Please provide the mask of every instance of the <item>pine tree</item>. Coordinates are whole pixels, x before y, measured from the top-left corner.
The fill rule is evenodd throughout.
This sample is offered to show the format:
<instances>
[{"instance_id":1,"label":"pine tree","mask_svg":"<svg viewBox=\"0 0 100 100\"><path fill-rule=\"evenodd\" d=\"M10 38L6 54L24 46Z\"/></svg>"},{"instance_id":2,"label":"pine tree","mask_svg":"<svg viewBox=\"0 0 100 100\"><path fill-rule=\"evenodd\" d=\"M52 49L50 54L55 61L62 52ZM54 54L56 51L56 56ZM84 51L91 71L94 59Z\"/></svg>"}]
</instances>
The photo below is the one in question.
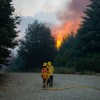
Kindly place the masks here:
<instances>
[{"instance_id":1,"label":"pine tree","mask_svg":"<svg viewBox=\"0 0 100 100\"><path fill-rule=\"evenodd\" d=\"M79 39L79 48L81 48L82 53L86 55L86 54L91 53L98 53L96 52L100 53L100 0L90 0L91 2L91 4L87 6L87 9L85 11L86 16L84 18L83 16L83 21L79 30L78 29L78 33L76 37Z\"/></svg>"},{"instance_id":2,"label":"pine tree","mask_svg":"<svg viewBox=\"0 0 100 100\"><path fill-rule=\"evenodd\" d=\"M21 66L21 70L24 71L34 71L36 69L40 68L43 62L52 61L53 61L54 58L56 54L55 41L53 37L51 36L51 32L48 26L47 28L46 25L38 22L39 21L34 21L33 24L29 24L27 30L26 28L26 32L24 33L26 33L25 40L23 40L21 41L21 45L18 52L19 56L23 61L22 63L24 64Z\"/></svg>"},{"instance_id":3,"label":"pine tree","mask_svg":"<svg viewBox=\"0 0 100 100\"><path fill-rule=\"evenodd\" d=\"M60 55L63 57L63 64L65 62L65 66L69 67L72 66L76 56L76 50L75 49L77 48L75 46L76 46L76 39L75 39L75 36L74 33L70 33L70 35L69 36L63 39L63 42L61 48L60 48L59 53L60 53ZM69 66L69 65L71 65ZM68 65L68 66L67 65Z\"/></svg>"},{"instance_id":4,"label":"pine tree","mask_svg":"<svg viewBox=\"0 0 100 100\"><path fill-rule=\"evenodd\" d=\"M13 49L17 44L17 40L14 39L17 37L18 33L15 29L17 28L16 24L17 26L20 22L19 17L14 15L14 10L15 10L13 5L11 4L12 2L12 0L0 0L0 67L2 64L7 65L8 65L9 60L6 60L10 57L11 49Z\"/></svg>"},{"instance_id":5,"label":"pine tree","mask_svg":"<svg viewBox=\"0 0 100 100\"><path fill-rule=\"evenodd\" d=\"M100 73L100 64L98 58L100 59L100 0L90 0L91 4L90 2L90 5L88 5L86 10L84 11L85 15L85 17L83 17L83 21L77 34L76 37L78 41L77 43L77 45L78 43L77 48L78 46L77 51L81 52L79 54L80 56L78 61L77 59L77 64L75 65L79 68L78 69L90 70L94 71L93 70L97 71L97 69Z\"/></svg>"}]
</instances>

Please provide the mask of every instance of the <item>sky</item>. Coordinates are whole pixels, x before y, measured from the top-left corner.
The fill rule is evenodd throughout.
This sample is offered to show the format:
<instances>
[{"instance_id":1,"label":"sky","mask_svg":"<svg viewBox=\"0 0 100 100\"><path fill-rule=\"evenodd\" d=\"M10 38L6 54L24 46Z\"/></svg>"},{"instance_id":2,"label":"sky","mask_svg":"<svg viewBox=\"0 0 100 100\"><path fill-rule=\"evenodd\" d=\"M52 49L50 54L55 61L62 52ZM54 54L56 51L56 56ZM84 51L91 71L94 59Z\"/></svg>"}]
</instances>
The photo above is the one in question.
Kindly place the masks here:
<instances>
[{"instance_id":1,"label":"sky","mask_svg":"<svg viewBox=\"0 0 100 100\"><path fill-rule=\"evenodd\" d=\"M19 29L22 31L19 33L19 37L22 38L23 38L25 33L25 29L26 29L28 24L32 23L34 19L36 19L47 24L51 28L52 34L56 38L58 43L60 42L58 41L62 41L62 39L65 35L69 34L73 31L74 32L76 32L79 27L79 26L81 22L82 21L81 16L84 16L83 12L86 7L86 5L90 4L89 3L89 0L13 0L13 3L15 8L15 12L16 14L21 16L22 20L21 25L20 24Z\"/></svg>"}]
</instances>

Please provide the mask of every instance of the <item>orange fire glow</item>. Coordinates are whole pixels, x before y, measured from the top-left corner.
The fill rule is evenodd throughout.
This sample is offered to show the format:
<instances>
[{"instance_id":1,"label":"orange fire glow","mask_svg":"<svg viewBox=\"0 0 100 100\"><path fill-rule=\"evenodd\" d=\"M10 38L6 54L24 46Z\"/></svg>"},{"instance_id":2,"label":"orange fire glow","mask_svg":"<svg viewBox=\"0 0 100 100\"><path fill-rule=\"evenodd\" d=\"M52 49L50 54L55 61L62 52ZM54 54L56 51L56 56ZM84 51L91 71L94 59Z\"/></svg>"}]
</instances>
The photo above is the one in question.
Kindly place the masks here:
<instances>
[{"instance_id":1,"label":"orange fire glow","mask_svg":"<svg viewBox=\"0 0 100 100\"><path fill-rule=\"evenodd\" d=\"M62 37L60 33L58 36L57 34L56 41L56 46L59 50L60 45L61 47L62 41Z\"/></svg>"},{"instance_id":2,"label":"orange fire glow","mask_svg":"<svg viewBox=\"0 0 100 100\"><path fill-rule=\"evenodd\" d=\"M56 40L56 47L59 48L60 47L64 36L66 36L72 32L76 33L77 29L79 28L80 20L76 20L78 21L69 21L64 23L60 26L53 27L52 29L52 33L54 36Z\"/></svg>"}]
</instances>

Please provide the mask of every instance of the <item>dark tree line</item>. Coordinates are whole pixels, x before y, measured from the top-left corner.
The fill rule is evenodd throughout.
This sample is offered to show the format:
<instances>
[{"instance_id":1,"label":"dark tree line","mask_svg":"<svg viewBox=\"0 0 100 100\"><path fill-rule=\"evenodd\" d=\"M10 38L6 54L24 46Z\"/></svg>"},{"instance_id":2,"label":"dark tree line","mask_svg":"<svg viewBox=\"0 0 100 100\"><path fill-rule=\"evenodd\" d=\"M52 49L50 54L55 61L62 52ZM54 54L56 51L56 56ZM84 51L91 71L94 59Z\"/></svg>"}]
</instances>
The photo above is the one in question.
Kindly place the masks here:
<instances>
[{"instance_id":1,"label":"dark tree line","mask_svg":"<svg viewBox=\"0 0 100 100\"><path fill-rule=\"evenodd\" d=\"M15 29L18 27L16 27L20 22L20 21L19 17L14 15L14 10L15 10L13 5L11 4L12 2L12 0L0 0L0 66L4 64L4 65L8 65L11 52L11 48L12 50L17 44L17 40L14 39L16 38L18 33Z\"/></svg>"},{"instance_id":2,"label":"dark tree line","mask_svg":"<svg viewBox=\"0 0 100 100\"><path fill-rule=\"evenodd\" d=\"M44 24L37 21L35 21L31 24L29 24L27 29L26 30L25 34L26 34L24 39L20 41L18 53L17 57L13 59L12 63L10 68L16 71L35 71L36 69L40 69L41 66L43 62L51 61L54 62L55 66L58 67L63 67L63 69L68 68L74 69L77 71L84 71L88 70L93 71L100 72L100 0L90 0L90 5L87 6L85 12L84 10L85 15L81 24L79 30L78 30L76 35L75 36L73 32L67 37L64 38L61 47L60 46L58 53L57 51L55 46L56 46L54 37L52 37L50 29ZM4 64L4 65L8 65L11 52L11 49L15 48L16 45L18 45L18 41L15 39L18 35L18 31L15 30L20 22L20 18L19 17L14 15L14 6L10 3L12 3L12 0L0 0L0 66Z\"/></svg>"},{"instance_id":3,"label":"dark tree line","mask_svg":"<svg viewBox=\"0 0 100 100\"><path fill-rule=\"evenodd\" d=\"M59 54L56 58L55 61L55 65L58 66L68 67L72 68L73 67L78 71L83 71L88 70L93 71L100 72L100 0L90 0L91 3L87 7L85 11L84 10L85 16L81 18L83 18L83 20L78 31L77 30L77 34L75 36L72 34L67 38L64 39L63 42L62 46L60 47Z\"/></svg>"},{"instance_id":4,"label":"dark tree line","mask_svg":"<svg viewBox=\"0 0 100 100\"><path fill-rule=\"evenodd\" d=\"M91 2L91 4L87 6L87 9L83 12L87 15L84 17L83 16L83 21L80 27L80 28L77 33L76 38L78 42L78 45L77 45L79 52L80 50L80 56L79 54L80 58L78 59L79 61L77 62L77 66L78 66L82 67L77 69L80 70L82 70L80 69L84 70L88 69L93 71L94 70L100 72L100 0L90 0ZM82 64L83 63L85 64Z\"/></svg>"},{"instance_id":5,"label":"dark tree line","mask_svg":"<svg viewBox=\"0 0 100 100\"><path fill-rule=\"evenodd\" d=\"M41 23L37 22L39 21L34 21L33 24L29 24L27 29L26 30L25 35L26 33L25 38L24 40L21 40L20 46L18 52L18 56L16 60L16 63L15 64L17 68L14 70L23 71L35 71L37 69L41 69L41 67L44 62L53 61L56 55L57 51L55 45L56 47L55 40L51 34L51 32L49 28L49 26L48 28L45 24Z\"/></svg>"},{"instance_id":6,"label":"dark tree line","mask_svg":"<svg viewBox=\"0 0 100 100\"><path fill-rule=\"evenodd\" d=\"M20 24L20 17L15 15L14 12L15 11L14 7L12 3L12 0L0 0L0 66L4 65L8 65L10 63L9 67L12 69L19 71L32 71L38 68L42 65L43 62L48 61L53 61L54 58L57 52L57 51L55 47L55 40L52 36L51 34L51 30L44 24L37 22L39 21L34 21L33 24L29 24L27 29L25 33L26 35L24 39L20 41L19 47L18 54L15 58L10 59L11 57L11 50L15 48L18 44L18 42L16 38L18 35L18 31L16 31L17 25ZM11 60L13 61L10 61Z\"/></svg>"}]
</instances>

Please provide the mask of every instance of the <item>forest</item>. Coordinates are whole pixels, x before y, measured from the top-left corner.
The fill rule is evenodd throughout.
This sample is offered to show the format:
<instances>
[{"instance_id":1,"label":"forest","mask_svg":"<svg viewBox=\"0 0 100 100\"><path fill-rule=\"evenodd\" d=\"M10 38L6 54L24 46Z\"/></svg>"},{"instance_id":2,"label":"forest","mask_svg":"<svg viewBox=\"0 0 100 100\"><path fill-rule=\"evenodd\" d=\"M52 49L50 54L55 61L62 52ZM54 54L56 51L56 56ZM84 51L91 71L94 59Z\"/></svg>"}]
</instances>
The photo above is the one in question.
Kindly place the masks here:
<instances>
[{"instance_id":1,"label":"forest","mask_svg":"<svg viewBox=\"0 0 100 100\"><path fill-rule=\"evenodd\" d=\"M84 74L100 73L100 0L90 0L90 4L86 6L85 10L84 11L85 16L82 16L82 21L76 33L72 32L68 35L64 36L60 46L58 48L56 45L56 40L54 36L52 36L51 30L49 26L48 26L44 23L40 22L37 20L35 20L27 26L24 39L19 40L17 39L19 31L15 30L19 24L20 27L21 17L14 14L15 10L14 5L11 4L12 0L0 0L0 68L2 69L3 66L7 66L6 72L40 72L41 69L44 62L46 62L51 61L55 69L55 73L64 73L73 74L77 73ZM12 50L16 48L16 45L18 48L16 57L12 57Z\"/></svg>"}]
</instances>

